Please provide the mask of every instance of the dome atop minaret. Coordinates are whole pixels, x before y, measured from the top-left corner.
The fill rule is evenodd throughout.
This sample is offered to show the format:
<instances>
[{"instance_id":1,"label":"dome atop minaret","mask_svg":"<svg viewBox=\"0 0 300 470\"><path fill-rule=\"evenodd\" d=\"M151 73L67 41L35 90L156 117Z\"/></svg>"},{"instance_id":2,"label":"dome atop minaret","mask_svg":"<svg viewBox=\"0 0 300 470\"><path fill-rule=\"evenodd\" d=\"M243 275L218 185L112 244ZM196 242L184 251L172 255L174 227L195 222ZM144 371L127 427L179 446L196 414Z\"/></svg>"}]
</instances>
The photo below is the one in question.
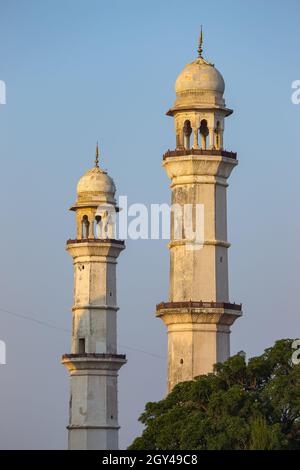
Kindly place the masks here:
<instances>
[{"instance_id":1,"label":"dome atop minaret","mask_svg":"<svg viewBox=\"0 0 300 470\"><path fill-rule=\"evenodd\" d=\"M176 99L174 109L178 109L198 107L205 107L209 106L218 107L224 107L225 103L223 97L225 86L224 80L221 74L214 65L203 58L202 55L203 50L202 47L203 41L202 30L201 30L198 49L198 56L196 60L186 65L178 77L175 84Z\"/></svg>"},{"instance_id":2,"label":"dome atop minaret","mask_svg":"<svg viewBox=\"0 0 300 470\"><path fill-rule=\"evenodd\" d=\"M77 185L77 199L76 206L91 204L93 205L97 204L106 203L115 204L115 199L114 197L116 189L113 179L107 174L107 172L99 167L99 156L98 143L96 149L96 158L94 167L86 172L80 179Z\"/></svg>"},{"instance_id":3,"label":"dome atop minaret","mask_svg":"<svg viewBox=\"0 0 300 470\"><path fill-rule=\"evenodd\" d=\"M115 186L113 181L111 177L107 173L107 172L103 170L96 166L86 172L80 179L77 185L77 195L81 196L86 193L110 193L115 194Z\"/></svg>"},{"instance_id":4,"label":"dome atop minaret","mask_svg":"<svg viewBox=\"0 0 300 470\"><path fill-rule=\"evenodd\" d=\"M191 92L198 92L209 91L219 93L223 95L225 88L224 80L220 72L211 64L201 57L199 57L194 61L186 65L176 80L175 89L177 95L182 93Z\"/></svg>"}]
</instances>

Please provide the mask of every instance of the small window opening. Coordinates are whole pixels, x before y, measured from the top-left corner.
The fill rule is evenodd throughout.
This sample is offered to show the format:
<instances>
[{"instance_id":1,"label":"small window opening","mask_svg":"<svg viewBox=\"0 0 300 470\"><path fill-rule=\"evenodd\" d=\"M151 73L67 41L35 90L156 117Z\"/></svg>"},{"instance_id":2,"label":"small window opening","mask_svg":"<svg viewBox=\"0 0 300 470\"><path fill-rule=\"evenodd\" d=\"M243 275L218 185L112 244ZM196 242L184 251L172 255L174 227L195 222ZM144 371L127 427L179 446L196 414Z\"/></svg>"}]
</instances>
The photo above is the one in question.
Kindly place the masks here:
<instances>
[{"instance_id":1,"label":"small window opening","mask_svg":"<svg viewBox=\"0 0 300 470\"><path fill-rule=\"evenodd\" d=\"M85 349L85 338L79 338L79 354L84 354L86 352Z\"/></svg>"}]
</instances>

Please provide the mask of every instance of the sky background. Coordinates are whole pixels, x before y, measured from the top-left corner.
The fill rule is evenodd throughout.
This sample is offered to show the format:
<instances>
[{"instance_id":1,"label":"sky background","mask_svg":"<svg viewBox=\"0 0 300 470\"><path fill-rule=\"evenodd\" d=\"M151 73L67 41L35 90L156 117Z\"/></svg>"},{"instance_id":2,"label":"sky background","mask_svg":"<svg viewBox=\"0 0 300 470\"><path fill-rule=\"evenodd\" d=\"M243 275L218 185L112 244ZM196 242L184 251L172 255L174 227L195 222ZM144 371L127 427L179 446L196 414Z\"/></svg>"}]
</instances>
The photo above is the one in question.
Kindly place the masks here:
<instances>
[{"instance_id":1,"label":"sky background","mask_svg":"<svg viewBox=\"0 0 300 470\"><path fill-rule=\"evenodd\" d=\"M291 103L291 82L300 78L300 1L253 0L177 1L56 0L32 1L0 0L0 77L7 85L7 104L0 106L0 189L1 211L0 256L0 337L7 345L7 365L0 365L0 449L66 448L69 392L68 373L60 363L60 356L71 349L71 311L73 288L72 260L65 251L65 242L75 234L74 214L67 210L75 200L76 184L81 175L93 165L95 142L99 139L102 164L114 178L119 195L127 195L129 203L161 203L170 201L169 182L161 166L162 153L175 145L173 119L164 115L174 102L174 82L185 64L195 59L200 25L204 26L204 56L222 72L226 83L225 102L235 113L226 120L224 143L227 150L237 151L240 165L231 175L228 196L228 223L231 302L243 302L244 317L234 324L231 339L232 354L243 349L250 356L258 354L280 337L300 337L299 292L300 107ZM129 240L118 264L119 352L127 354L128 364L121 369L119 382L120 447L125 449L142 430L137 420L146 402L162 399L166 391L166 328L155 316L155 304L168 298L168 277L169 261L166 241ZM9 314L5 310L49 323L58 329Z\"/></svg>"}]
</instances>

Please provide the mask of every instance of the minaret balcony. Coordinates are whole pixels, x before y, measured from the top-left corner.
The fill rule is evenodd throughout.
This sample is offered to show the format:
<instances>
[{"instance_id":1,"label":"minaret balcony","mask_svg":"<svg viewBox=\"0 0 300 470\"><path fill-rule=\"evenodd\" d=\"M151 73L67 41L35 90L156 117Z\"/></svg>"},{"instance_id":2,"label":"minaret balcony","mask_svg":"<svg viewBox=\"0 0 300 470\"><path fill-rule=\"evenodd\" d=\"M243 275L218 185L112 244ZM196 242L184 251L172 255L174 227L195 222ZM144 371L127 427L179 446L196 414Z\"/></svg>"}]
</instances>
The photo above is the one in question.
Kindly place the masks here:
<instances>
[{"instance_id":1,"label":"minaret balcony","mask_svg":"<svg viewBox=\"0 0 300 470\"><path fill-rule=\"evenodd\" d=\"M125 250L125 241L121 240L106 238L102 239L98 238L82 238L78 239L71 239L67 240L66 249L72 257L77 259L77 262L80 257L92 256L92 257L96 256L113 258L117 258L121 251Z\"/></svg>"},{"instance_id":2,"label":"minaret balcony","mask_svg":"<svg viewBox=\"0 0 300 470\"><path fill-rule=\"evenodd\" d=\"M226 180L230 175L233 168L238 165L237 154L226 150L210 149L205 150L193 148L189 149L183 148L179 148L175 150L168 150L163 156L163 165L168 175L172 182L172 187L178 184L182 185L186 184L205 183L211 182L221 184L227 186Z\"/></svg>"},{"instance_id":3,"label":"minaret balcony","mask_svg":"<svg viewBox=\"0 0 300 470\"><path fill-rule=\"evenodd\" d=\"M208 324L222 325L226 328L229 328L237 318L242 316L242 305L233 303L221 302L191 301L184 301L180 302L162 302L156 306L156 316L162 319L167 326L171 325L196 324Z\"/></svg>"},{"instance_id":4,"label":"minaret balcony","mask_svg":"<svg viewBox=\"0 0 300 470\"><path fill-rule=\"evenodd\" d=\"M64 354L61 360L62 364L68 368L72 375L74 375L82 370L106 370L111 372L113 371L117 371L127 362L126 355L121 354L87 353L81 354Z\"/></svg>"}]
</instances>

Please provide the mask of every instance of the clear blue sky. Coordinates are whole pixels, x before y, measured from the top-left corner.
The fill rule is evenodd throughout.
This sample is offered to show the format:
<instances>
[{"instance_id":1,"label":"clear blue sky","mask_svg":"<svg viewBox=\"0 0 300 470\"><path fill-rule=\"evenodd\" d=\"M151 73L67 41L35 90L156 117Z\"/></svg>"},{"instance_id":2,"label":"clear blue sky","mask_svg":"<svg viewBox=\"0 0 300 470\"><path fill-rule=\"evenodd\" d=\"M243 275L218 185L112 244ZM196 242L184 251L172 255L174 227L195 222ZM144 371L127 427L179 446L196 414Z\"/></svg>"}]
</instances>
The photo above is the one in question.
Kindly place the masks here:
<instances>
[{"instance_id":1,"label":"clear blue sky","mask_svg":"<svg viewBox=\"0 0 300 470\"><path fill-rule=\"evenodd\" d=\"M244 317L233 326L232 351L246 350L248 356L259 353L280 337L300 337L299 290L299 160L300 106L291 104L291 82L300 78L300 2L272 0L158 1L43 0L0 0L0 78L7 84L7 104L0 107L0 136L2 223L1 235L0 308L33 317L70 330L73 281L71 260L64 250L65 240L74 235L74 215L67 210L74 201L77 180L92 164L96 139L100 141L104 164L116 182L119 194L127 195L130 202L169 202L169 182L161 166L162 153L175 145L172 119L164 114L174 101L174 81L184 65L195 58L200 24L204 25L204 54L223 74L226 84L225 101L235 112L226 122L225 147L238 152L240 164L231 176L228 200L230 255L230 300L244 303ZM7 343L7 366L0 366L1 395L0 406L0 448L66 448L69 391L67 371L60 364L60 354L70 351L70 334L0 312L0 338ZM154 317L155 304L168 298L168 252L165 241L127 241L127 251L121 255L118 268L119 326L119 351L128 354L128 364L121 370L119 392L120 402L121 446L126 447L141 429L137 419L147 401L160 399L166 391L166 332L163 323Z\"/></svg>"}]
</instances>

